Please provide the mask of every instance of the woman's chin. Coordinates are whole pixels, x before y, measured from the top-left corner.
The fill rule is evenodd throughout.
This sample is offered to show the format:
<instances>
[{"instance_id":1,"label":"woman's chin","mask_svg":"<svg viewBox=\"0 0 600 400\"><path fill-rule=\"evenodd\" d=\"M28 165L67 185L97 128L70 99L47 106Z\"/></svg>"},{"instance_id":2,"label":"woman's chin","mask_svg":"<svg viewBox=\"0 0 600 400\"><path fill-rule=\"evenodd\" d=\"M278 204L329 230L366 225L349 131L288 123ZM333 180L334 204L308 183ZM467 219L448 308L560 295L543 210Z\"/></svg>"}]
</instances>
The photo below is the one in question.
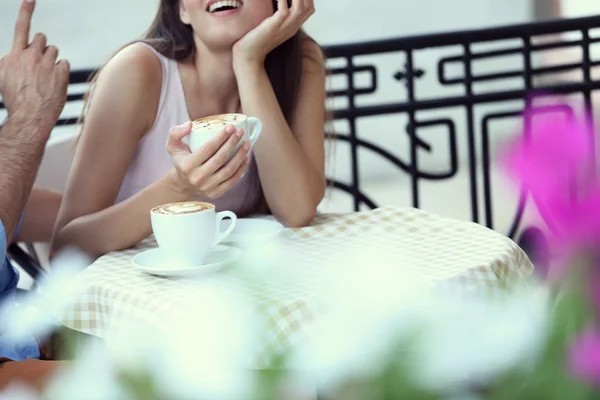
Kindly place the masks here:
<instances>
[{"instance_id":1,"label":"woman's chin","mask_svg":"<svg viewBox=\"0 0 600 400\"><path fill-rule=\"evenodd\" d=\"M247 32L226 30L218 33L218 31L211 32L210 36L199 37L201 36L197 34L197 44L198 44L212 51L231 51L235 43L243 37ZM198 43L199 40L202 43Z\"/></svg>"}]
</instances>

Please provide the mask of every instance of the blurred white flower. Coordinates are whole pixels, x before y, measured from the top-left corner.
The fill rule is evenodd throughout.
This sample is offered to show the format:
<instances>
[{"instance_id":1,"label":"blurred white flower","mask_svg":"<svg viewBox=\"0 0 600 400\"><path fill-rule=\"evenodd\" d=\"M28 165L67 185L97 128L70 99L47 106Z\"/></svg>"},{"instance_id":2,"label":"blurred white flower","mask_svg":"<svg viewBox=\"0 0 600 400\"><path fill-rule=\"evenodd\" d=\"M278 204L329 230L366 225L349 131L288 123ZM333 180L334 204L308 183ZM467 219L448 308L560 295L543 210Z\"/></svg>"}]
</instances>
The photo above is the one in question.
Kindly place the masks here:
<instances>
[{"instance_id":1,"label":"blurred white flower","mask_svg":"<svg viewBox=\"0 0 600 400\"><path fill-rule=\"evenodd\" d=\"M152 372L153 367L153 363L159 363L164 362L163 357L167 343L165 343L165 339L156 328L139 321L134 321L120 320L114 325L119 327L117 331L115 327L106 338L104 343L108 354L112 362L118 370L125 373L140 374Z\"/></svg>"},{"instance_id":2,"label":"blurred white flower","mask_svg":"<svg viewBox=\"0 0 600 400\"><path fill-rule=\"evenodd\" d=\"M255 241L250 241L236 244L243 252L243 257L238 263L239 271L253 280L261 280L266 273L270 278L272 273L276 273L282 268L279 268L286 259L285 247L283 244L285 238L277 236L268 240L261 238Z\"/></svg>"},{"instance_id":3,"label":"blurred white flower","mask_svg":"<svg viewBox=\"0 0 600 400\"><path fill-rule=\"evenodd\" d=\"M41 400L41 399L34 390L27 386L21 383L15 383L10 385L6 388L0 392L0 400Z\"/></svg>"},{"instance_id":4,"label":"blurred white flower","mask_svg":"<svg viewBox=\"0 0 600 400\"><path fill-rule=\"evenodd\" d=\"M308 343L294 354L292 365L295 369L305 370L321 389L328 391L334 389L347 379L367 378L381 372L397 344L404 339L416 340L416 344L408 349L407 360L419 360L410 365L416 384L448 393L459 393L464 384L485 382L510 367L532 360L542 343L548 315L548 295L544 290L509 295L495 300L472 295L457 297L438 294L432 285L420 281L417 274L411 273L410 260L389 262L385 255L376 251L376 237L373 242L361 240L347 245L354 250L343 257L331 254L322 256L344 261L332 266L323 282L325 312L318 317Z\"/></svg>"},{"instance_id":5,"label":"blurred white flower","mask_svg":"<svg viewBox=\"0 0 600 400\"><path fill-rule=\"evenodd\" d=\"M72 363L54 377L45 393L44 399L53 400L134 400L135 398L129 394L119 380L119 371L109 358L107 352L102 346L88 345Z\"/></svg>"},{"instance_id":6,"label":"blurred white flower","mask_svg":"<svg viewBox=\"0 0 600 400\"><path fill-rule=\"evenodd\" d=\"M77 287L74 282L78 273L91 264L92 260L84 253L74 248L67 248L56 255L52 262L50 272L38 280L39 292L33 292L15 297L15 302L5 302L0 309L0 321L5 321L6 330L4 340L16 340L28 336L43 337L60 325L54 317L55 312L64 308L68 303Z\"/></svg>"},{"instance_id":7,"label":"blurred white flower","mask_svg":"<svg viewBox=\"0 0 600 400\"><path fill-rule=\"evenodd\" d=\"M472 384L485 384L502 372L518 365L525 366L534 361L545 339L549 314L549 297L546 289L540 288L533 291L516 293L495 299L454 299L447 297L437 297L432 299L429 307L423 309L421 319L424 329L414 349L417 361L412 369L418 382L430 388L447 392L459 389Z\"/></svg>"},{"instance_id":8,"label":"blurred white flower","mask_svg":"<svg viewBox=\"0 0 600 400\"><path fill-rule=\"evenodd\" d=\"M182 311L171 315L160 316L161 326L149 326L141 324L132 324L126 329L114 334L106 341L113 360L118 368L127 370L146 369L153 380L158 392L166 398L179 399L191 399L208 398L218 400L243 399L251 389L251 372L249 368L257 346L256 323L253 311L243 297L230 289L207 285L194 287L195 293L190 302L180 305Z\"/></svg>"},{"instance_id":9,"label":"blurred white flower","mask_svg":"<svg viewBox=\"0 0 600 400\"><path fill-rule=\"evenodd\" d=\"M333 389L346 379L356 377L367 377L378 372L399 335L408 334L413 327L414 304L427 292L427 288L405 272L410 268L396 258L392 264L386 254L377 251L377 238L370 240L349 238L350 244L345 248L353 248L351 253L322 255L333 259L322 282L324 292L322 298L325 309L316 322L309 341L294 354L292 367L309 371L317 385L325 390Z\"/></svg>"}]
</instances>

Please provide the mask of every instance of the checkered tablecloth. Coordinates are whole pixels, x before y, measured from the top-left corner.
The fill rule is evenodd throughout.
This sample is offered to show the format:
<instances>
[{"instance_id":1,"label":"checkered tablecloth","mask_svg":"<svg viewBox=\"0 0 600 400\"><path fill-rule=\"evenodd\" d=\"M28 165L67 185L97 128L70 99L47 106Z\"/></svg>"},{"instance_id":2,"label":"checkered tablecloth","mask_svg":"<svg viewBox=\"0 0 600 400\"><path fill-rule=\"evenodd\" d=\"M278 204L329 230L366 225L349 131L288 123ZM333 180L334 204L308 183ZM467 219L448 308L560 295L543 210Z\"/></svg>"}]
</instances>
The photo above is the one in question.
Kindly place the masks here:
<instances>
[{"instance_id":1,"label":"checkered tablecloth","mask_svg":"<svg viewBox=\"0 0 600 400\"><path fill-rule=\"evenodd\" d=\"M488 293L523 280L533 272L533 267L524 252L512 241L505 236L479 225L446 218L413 208L386 207L371 211L343 214L319 215L310 227L285 230L271 247L267 244L251 244L248 257L253 259L249 268L260 269L260 263L268 264L263 272L264 280L247 281L236 266L199 279L166 279L145 274L131 265L131 258L139 252L157 246L152 236L132 249L106 254L81 273L73 284L77 287L76 296L58 316L63 324L72 329L107 339L122 321L164 324L177 313L185 313L193 294L209 286L241 287L266 317L267 346L256 350L255 368L268 367L273 349L284 350L309 337L309 327L320 312L323 284L332 266L352 274L352 260L371 263L390 262L428 287L465 291L478 290Z\"/></svg>"}]
</instances>

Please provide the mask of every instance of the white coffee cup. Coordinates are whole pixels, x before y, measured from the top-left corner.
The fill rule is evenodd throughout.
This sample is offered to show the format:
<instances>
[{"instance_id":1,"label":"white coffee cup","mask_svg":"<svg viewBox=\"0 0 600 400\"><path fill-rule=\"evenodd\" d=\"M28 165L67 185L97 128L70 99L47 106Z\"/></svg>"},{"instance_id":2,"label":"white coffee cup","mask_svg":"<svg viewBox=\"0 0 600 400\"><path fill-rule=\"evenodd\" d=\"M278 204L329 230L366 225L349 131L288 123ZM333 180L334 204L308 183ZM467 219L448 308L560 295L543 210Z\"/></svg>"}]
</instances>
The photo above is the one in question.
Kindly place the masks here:
<instances>
[{"instance_id":1,"label":"white coffee cup","mask_svg":"<svg viewBox=\"0 0 600 400\"><path fill-rule=\"evenodd\" d=\"M205 264L207 256L213 248L225 239L234 229L238 218L232 211L225 211L216 213L215 206L210 203L193 201L189 202L171 203L156 207L151 210L151 222L154 235L158 245L168 266L174 268L182 268L200 266ZM221 221L226 218L231 218L231 224L223 233L220 229Z\"/></svg>"},{"instance_id":2,"label":"white coffee cup","mask_svg":"<svg viewBox=\"0 0 600 400\"><path fill-rule=\"evenodd\" d=\"M191 152L196 151L217 134L223 130L228 125L233 125L236 129L241 127L244 131L244 135L235 149L232 154L234 154L244 142L248 142L253 146L260 137L262 130L262 123L259 118L249 117L243 114L235 113L230 114L223 114L205 117L192 122L192 130L189 136L188 142Z\"/></svg>"}]
</instances>

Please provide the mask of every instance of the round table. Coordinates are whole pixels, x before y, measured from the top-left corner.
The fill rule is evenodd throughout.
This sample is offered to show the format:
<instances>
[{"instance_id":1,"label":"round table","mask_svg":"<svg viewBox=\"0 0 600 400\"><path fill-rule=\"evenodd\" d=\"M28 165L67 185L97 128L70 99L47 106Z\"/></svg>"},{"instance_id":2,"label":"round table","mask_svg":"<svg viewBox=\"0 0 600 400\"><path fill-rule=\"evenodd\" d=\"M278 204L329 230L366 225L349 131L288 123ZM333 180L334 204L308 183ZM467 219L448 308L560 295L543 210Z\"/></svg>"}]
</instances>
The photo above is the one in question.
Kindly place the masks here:
<instances>
[{"instance_id":1,"label":"round table","mask_svg":"<svg viewBox=\"0 0 600 400\"><path fill-rule=\"evenodd\" d=\"M278 276L277 284L265 284L259 281L246 282L235 266L199 279L167 279L146 274L132 266L131 258L139 252L156 246L154 239L149 237L134 248L104 255L77 276L74 286L75 290L68 307L56 314L61 323L71 329L106 339L117 330L121 321L139 321L146 324L165 324L171 316L184 314L191 298L204 288L213 286L230 287L244 285L247 294L266 316L268 339L264 348L256 349L254 368L268 368L273 348L286 349L309 337L310 325L319 314L322 282L333 267L342 272L339 278L344 279L344 270L352 274L351 255L360 253L361 263L394 262L404 275L409 274L429 288L458 290L463 292L475 290L490 293L525 280L533 271L533 266L524 252L507 237L480 225L446 218L414 208L384 207L372 211L318 215L310 227L285 230L276 241L278 258L277 265L273 265L273 255L265 255L269 265L262 273L265 278Z\"/></svg>"}]
</instances>

